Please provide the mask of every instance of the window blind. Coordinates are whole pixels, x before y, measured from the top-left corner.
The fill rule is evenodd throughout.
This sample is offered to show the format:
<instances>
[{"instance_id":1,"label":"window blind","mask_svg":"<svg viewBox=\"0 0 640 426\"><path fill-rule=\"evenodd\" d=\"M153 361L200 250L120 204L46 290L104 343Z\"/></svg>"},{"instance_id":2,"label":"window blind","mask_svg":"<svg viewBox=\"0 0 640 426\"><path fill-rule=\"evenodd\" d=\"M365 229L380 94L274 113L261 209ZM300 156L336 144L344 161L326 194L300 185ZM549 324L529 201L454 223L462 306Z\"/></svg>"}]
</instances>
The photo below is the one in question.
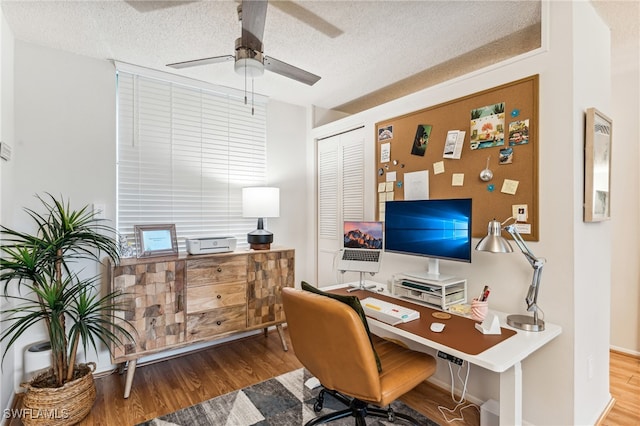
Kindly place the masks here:
<instances>
[{"instance_id":1,"label":"window blind","mask_svg":"<svg viewBox=\"0 0 640 426\"><path fill-rule=\"evenodd\" d=\"M138 74L117 69L117 209L116 228L131 242L135 241L134 226L138 224L175 224L179 247L184 251L186 238L214 236L236 236L239 248L246 247L246 233L256 228L256 219L242 217L241 187L266 185L266 101L255 103L253 116L250 105L245 105L242 92L235 93L228 89L217 91L210 88L198 87L198 81L188 84Z\"/></svg>"}]
</instances>

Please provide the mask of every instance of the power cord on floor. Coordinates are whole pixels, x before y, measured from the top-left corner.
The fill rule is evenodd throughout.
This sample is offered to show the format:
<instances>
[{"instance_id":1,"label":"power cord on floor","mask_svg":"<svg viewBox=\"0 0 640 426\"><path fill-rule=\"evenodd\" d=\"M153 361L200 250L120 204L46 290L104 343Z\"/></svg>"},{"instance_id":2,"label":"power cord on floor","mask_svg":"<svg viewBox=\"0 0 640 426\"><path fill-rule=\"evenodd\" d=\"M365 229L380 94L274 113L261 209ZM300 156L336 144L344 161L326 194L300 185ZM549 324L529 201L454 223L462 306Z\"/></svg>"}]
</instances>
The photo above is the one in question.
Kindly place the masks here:
<instances>
[{"instance_id":1,"label":"power cord on floor","mask_svg":"<svg viewBox=\"0 0 640 426\"><path fill-rule=\"evenodd\" d=\"M457 405L452 409L442 406L438 406L438 409L447 423L451 423L455 421L464 421L464 414L461 412L465 409L473 407L479 410L479 408L474 403L467 403L465 397L467 386L470 370L470 363L464 361L463 364L458 366L457 377L462 384L462 392L458 401L455 397L455 381L452 367L450 362L449 366L451 381L451 398ZM465 363L467 366L466 375L463 380L461 376L461 372ZM447 417L447 412L450 415L456 415L456 417L449 419Z\"/></svg>"}]
</instances>

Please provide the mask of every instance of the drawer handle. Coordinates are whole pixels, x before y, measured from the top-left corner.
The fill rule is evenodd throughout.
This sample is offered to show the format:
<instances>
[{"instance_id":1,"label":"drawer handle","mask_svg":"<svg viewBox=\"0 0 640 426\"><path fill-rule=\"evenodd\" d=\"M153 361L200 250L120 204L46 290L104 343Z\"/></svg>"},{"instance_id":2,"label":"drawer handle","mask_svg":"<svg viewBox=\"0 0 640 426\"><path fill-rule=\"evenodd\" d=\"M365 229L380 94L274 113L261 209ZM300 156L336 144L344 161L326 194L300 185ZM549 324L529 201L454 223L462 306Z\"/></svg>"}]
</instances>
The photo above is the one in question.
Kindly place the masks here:
<instances>
[{"instance_id":1,"label":"drawer handle","mask_svg":"<svg viewBox=\"0 0 640 426\"><path fill-rule=\"evenodd\" d=\"M218 273L222 272L222 268L220 267L218 267L217 270L217 272L220 272Z\"/></svg>"},{"instance_id":2,"label":"drawer handle","mask_svg":"<svg viewBox=\"0 0 640 426\"><path fill-rule=\"evenodd\" d=\"M219 293L217 296L217 299L221 299L222 297Z\"/></svg>"},{"instance_id":3,"label":"drawer handle","mask_svg":"<svg viewBox=\"0 0 640 426\"><path fill-rule=\"evenodd\" d=\"M222 321L217 321L216 323L219 327L222 323Z\"/></svg>"}]
</instances>

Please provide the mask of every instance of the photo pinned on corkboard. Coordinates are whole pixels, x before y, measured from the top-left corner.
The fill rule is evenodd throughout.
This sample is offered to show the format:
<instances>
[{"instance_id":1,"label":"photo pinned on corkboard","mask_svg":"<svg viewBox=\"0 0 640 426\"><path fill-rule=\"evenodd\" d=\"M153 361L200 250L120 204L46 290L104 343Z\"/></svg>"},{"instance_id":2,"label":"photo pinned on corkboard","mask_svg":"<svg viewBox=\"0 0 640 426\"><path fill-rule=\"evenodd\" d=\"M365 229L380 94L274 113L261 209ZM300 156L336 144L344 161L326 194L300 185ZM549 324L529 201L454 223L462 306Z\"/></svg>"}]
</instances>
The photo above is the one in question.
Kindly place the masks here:
<instances>
[{"instance_id":1,"label":"photo pinned on corkboard","mask_svg":"<svg viewBox=\"0 0 640 426\"><path fill-rule=\"evenodd\" d=\"M417 126L416 134L414 140L412 147L411 154L413 155L424 156L427 148L432 127L431 125L421 125L423 124Z\"/></svg>"},{"instance_id":2,"label":"photo pinned on corkboard","mask_svg":"<svg viewBox=\"0 0 640 426\"><path fill-rule=\"evenodd\" d=\"M470 131L470 148L473 150L487 148L504 145L504 133L505 117L504 113L505 107L505 102L495 104L482 107L471 110Z\"/></svg>"},{"instance_id":3,"label":"photo pinned on corkboard","mask_svg":"<svg viewBox=\"0 0 640 426\"><path fill-rule=\"evenodd\" d=\"M529 119L509 123L509 146L523 145L529 143Z\"/></svg>"},{"instance_id":4,"label":"photo pinned on corkboard","mask_svg":"<svg viewBox=\"0 0 640 426\"><path fill-rule=\"evenodd\" d=\"M393 127L394 126L390 125L389 126L379 127L378 130L378 142L383 141L391 139L393 139Z\"/></svg>"},{"instance_id":5,"label":"photo pinned on corkboard","mask_svg":"<svg viewBox=\"0 0 640 426\"><path fill-rule=\"evenodd\" d=\"M499 164L501 165L508 164L512 164L513 162L513 148L511 147L507 147L509 148L500 149L499 154Z\"/></svg>"}]
</instances>

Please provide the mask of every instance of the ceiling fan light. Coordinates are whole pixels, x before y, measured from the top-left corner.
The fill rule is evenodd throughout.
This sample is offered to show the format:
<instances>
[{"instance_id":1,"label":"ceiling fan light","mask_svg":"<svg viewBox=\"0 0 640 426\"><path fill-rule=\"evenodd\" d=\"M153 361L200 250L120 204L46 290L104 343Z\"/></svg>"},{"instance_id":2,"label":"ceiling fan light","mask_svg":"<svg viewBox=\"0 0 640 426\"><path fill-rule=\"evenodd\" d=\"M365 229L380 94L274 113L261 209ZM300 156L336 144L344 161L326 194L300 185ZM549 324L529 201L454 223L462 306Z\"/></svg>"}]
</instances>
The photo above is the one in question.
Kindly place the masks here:
<instances>
[{"instance_id":1,"label":"ceiling fan light","mask_svg":"<svg viewBox=\"0 0 640 426\"><path fill-rule=\"evenodd\" d=\"M236 73L243 76L245 75L248 77L253 78L262 76L264 73L264 67L263 63L256 59L252 58L242 58L235 61L234 68Z\"/></svg>"}]
</instances>

